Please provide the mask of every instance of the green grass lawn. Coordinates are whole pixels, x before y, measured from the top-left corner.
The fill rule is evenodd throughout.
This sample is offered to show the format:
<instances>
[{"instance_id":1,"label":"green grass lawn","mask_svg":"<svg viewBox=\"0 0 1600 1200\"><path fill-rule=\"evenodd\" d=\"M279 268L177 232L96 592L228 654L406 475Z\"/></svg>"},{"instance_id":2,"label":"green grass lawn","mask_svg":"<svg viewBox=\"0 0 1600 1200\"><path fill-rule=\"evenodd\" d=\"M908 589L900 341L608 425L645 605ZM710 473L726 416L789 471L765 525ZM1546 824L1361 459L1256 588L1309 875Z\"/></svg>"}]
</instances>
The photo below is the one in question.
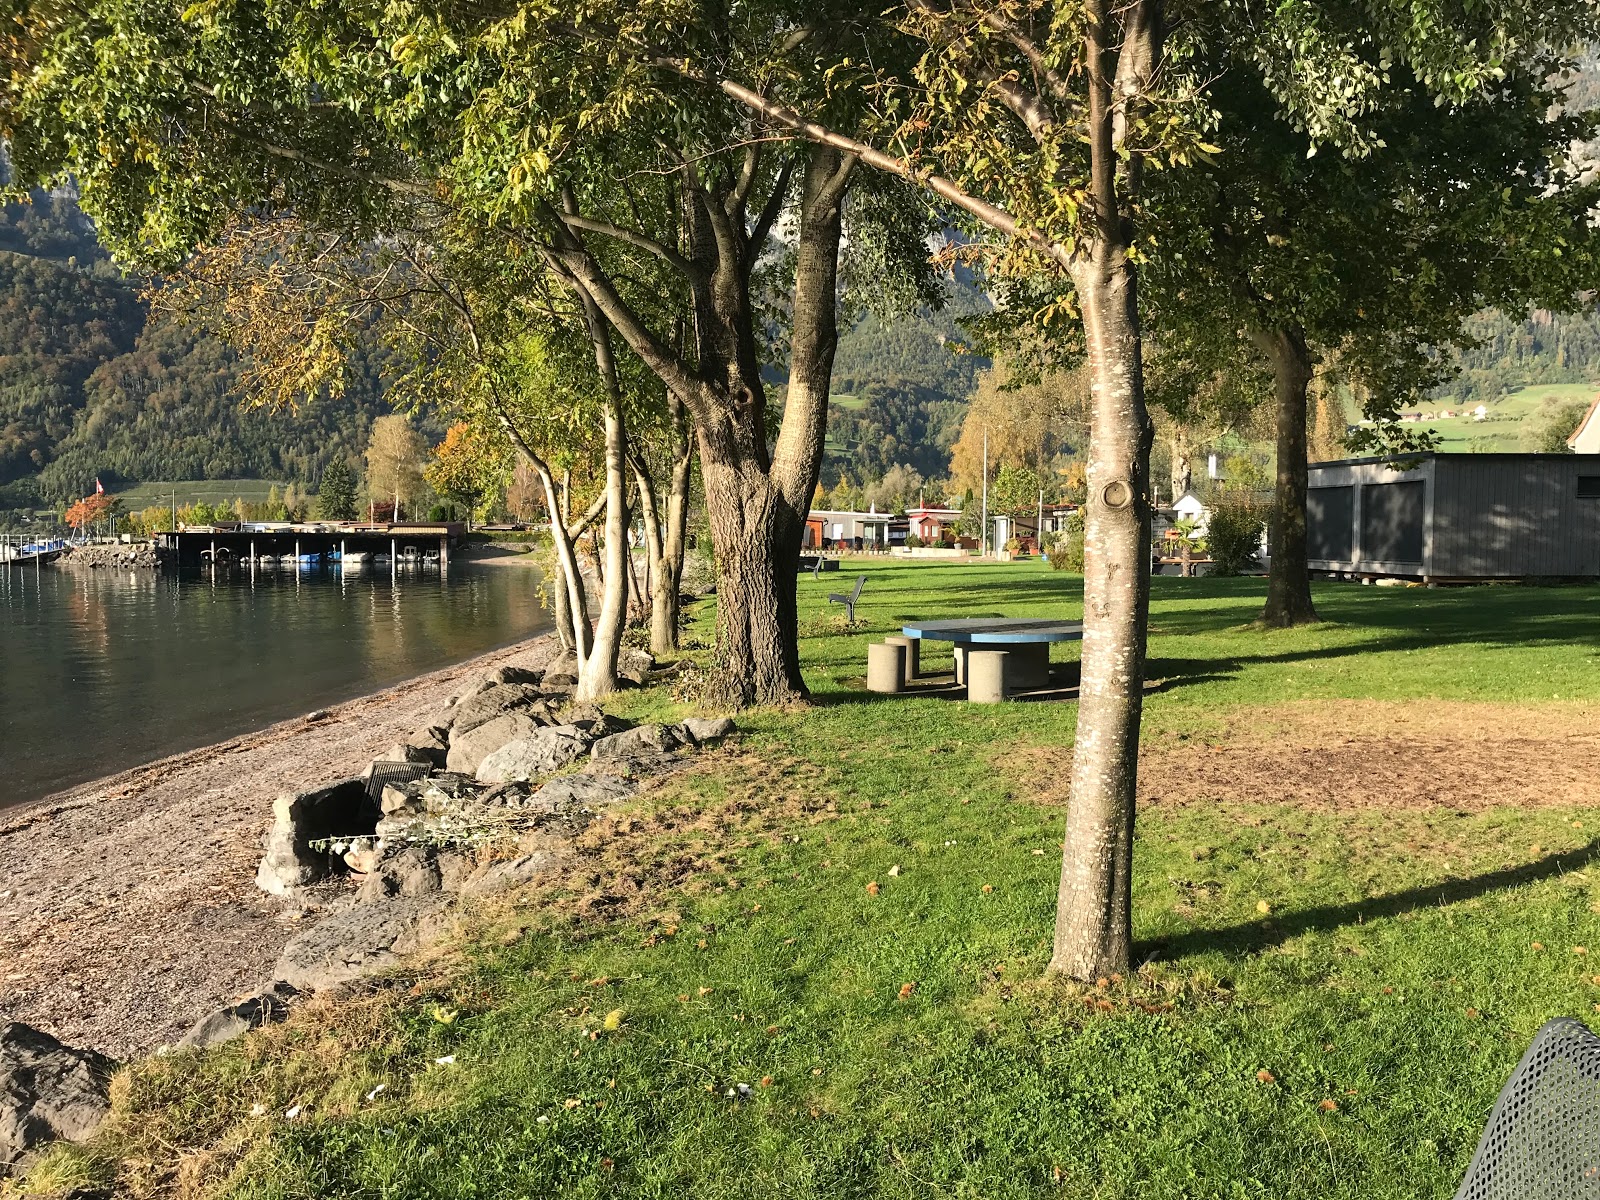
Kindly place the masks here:
<instances>
[{"instance_id":1,"label":"green grass lawn","mask_svg":"<svg viewBox=\"0 0 1600 1200\"><path fill-rule=\"evenodd\" d=\"M566 878L481 915L454 949L350 1000L309 1006L288 1023L208 1054L180 1053L136 1067L118 1082L115 1124L91 1152L54 1156L39 1180L114 1179L121 1192L273 1197L703 1197L1442 1198L1452 1195L1498 1089L1540 1023L1561 1013L1594 1018L1600 995L1600 809L1592 792L1528 803L1526 780L1503 769L1514 731L1519 755L1591 745L1600 682L1600 589L1319 587L1323 626L1277 634L1249 627L1264 595L1261 581L1156 579L1145 741L1150 768L1232 750L1245 784L1144 806L1135 851L1137 972L1087 986L1046 979L1074 703L967 704L925 696L869 697L860 688L866 645L910 617L1081 614L1081 581L1033 563L985 566L872 562L799 585L811 708L746 714L744 738L592 830L586 856ZM1428 802L1397 800L1413 775L1446 768L1483 786ZM857 630L844 631L823 597L859 570L868 576ZM1408 727L1431 730L1412 761L1364 769L1363 746L1410 745ZM1251 747L1275 755L1298 738L1309 747L1303 762L1250 775ZM639 717L679 711L658 691L630 695L619 707ZM1319 780L1321 756L1338 751L1343 767ZM710 606L696 613L696 634L709 638Z\"/></svg>"}]
</instances>

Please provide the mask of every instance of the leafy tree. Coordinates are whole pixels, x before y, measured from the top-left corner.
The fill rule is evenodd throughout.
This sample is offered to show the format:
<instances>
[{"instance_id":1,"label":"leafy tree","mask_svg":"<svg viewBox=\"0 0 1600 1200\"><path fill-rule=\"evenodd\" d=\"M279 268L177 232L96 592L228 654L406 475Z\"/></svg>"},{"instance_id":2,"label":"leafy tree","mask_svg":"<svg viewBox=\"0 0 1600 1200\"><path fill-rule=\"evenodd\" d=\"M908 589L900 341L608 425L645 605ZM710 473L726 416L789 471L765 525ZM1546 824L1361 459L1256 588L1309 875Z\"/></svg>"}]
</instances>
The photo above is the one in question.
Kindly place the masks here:
<instances>
[{"instance_id":1,"label":"leafy tree","mask_svg":"<svg viewBox=\"0 0 1600 1200\"><path fill-rule=\"evenodd\" d=\"M115 506L115 497L108 493L98 493L80 499L66 509L63 520L77 531L81 532L108 518Z\"/></svg>"},{"instance_id":2,"label":"leafy tree","mask_svg":"<svg viewBox=\"0 0 1600 1200\"><path fill-rule=\"evenodd\" d=\"M1568 440L1579 426L1590 406L1580 401L1547 407L1524 433L1524 444L1528 450L1541 453L1572 453Z\"/></svg>"},{"instance_id":3,"label":"leafy tree","mask_svg":"<svg viewBox=\"0 0 1600 1200\"><path fill-rule=\"evenodd\" d=\"M424 441L404 415L393 414L374 421L366 453L366 479L369 496L374 501L392 500L396 520L400 520L406 504L416 505L424 494L423 461L427 451Z\"/></svg>"},{"instance_id":4,"label":"leafy tree","mask_svg":"<svg viewBox=\"0 0 1600 1200\"><path fill-rule=\"evenodd\" d=\"M323 472L317 496L318 514L326 520L347 521L356 519L356 479L344 457L337 457L330 462Z\"/></svg>"},{"instance_id":5,"label":"leafy tree","mask_svg":"<svg viewBox=\"0 0 1600 1200\"><path fill-rule=\"evenodd\" d=\"M1032 514L1036 512L1043 488L1039 475L1034 471L1025 467L1007 465L1001 467L992 486L990 500L992 511L1015 516Z\"/></svg>"},{"instance_id":6,"label":"leafy tree","mask_svg":"<svg viewBox=\"0 0 1600 1200\"><path fill-rule=\"evenodd\" d=\"M1007 465L1028 469L1040 480L1052 476L1057 458L1085 446L1087 431L1085 419L1087 397L1081 371L1034 371L1020 354L980 374L950 458L953 481L960 487L981 487L985 434L990 474Z\"/></svg>"},{"instance_id":7,"label":"leafy tree","mask_svg":"<svg viewBox=\"0 0 1600 1200\"><path fill-rule=\"evenodd\" d=\"M435 448L423 474L428 485L439 495L463 507L472 514L483 497L496 489L506 470L503 442L500 446L487 445L465 421L458 421L450 426L443 442Z\"/></svg>"}]
</instances>

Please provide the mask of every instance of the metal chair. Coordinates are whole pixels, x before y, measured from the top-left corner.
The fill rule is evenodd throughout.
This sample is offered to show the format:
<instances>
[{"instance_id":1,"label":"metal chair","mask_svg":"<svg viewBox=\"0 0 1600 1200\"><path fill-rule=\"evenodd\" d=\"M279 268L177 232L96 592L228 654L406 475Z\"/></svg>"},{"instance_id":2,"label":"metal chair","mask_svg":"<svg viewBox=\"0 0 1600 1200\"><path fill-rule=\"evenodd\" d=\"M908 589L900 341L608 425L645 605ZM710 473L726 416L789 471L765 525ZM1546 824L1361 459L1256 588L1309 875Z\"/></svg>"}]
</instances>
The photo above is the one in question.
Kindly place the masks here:
<instances>
[{"instance_id":1,"label":"metal chair","mask_svg":"<svg viewBox=\"0 0 1600 1200\"><path fill-rule=\"evenodd\" d=\"M1557 1018L1544 1024L1502 1089L1455 1200L1600 1200L1600 1039L1575 1018Z\"/></svg>"},{"instance_id":2,"label":"metal chair","mask_svg":"<svg viewBox=\"0 0 1600 1200\"><path fill-rule=\"evenodd\" d=\"M835 593L828 596L829 603L839 603L845 605L847 610L847 621L853 624L855 607L861 595L867 579L867 575L860 575L858 579L852 593L848 595Z\"/></svg>"}]
</instances>

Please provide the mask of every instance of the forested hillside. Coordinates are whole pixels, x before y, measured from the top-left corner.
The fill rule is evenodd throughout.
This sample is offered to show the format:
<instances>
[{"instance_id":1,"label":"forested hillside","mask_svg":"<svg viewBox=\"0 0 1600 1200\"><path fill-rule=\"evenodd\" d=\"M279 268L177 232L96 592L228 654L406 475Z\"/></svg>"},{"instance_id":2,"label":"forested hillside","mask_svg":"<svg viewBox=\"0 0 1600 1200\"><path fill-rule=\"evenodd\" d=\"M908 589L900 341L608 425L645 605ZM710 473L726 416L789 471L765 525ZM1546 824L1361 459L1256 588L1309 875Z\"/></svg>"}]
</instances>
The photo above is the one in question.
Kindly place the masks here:
<instances>
[{"instance_id":1,"label":"forested hillside","mask_svg":"<svg viewBox=\"0 0 1600 1200\"><path fill-rule=\"evenodd\" d=\"M263 477L313 484L334 455L358 456L372 417L382 411L382 381L375 365L364 363L342 399L309 404L293 415L242 410L235 388L239 362L234 352L217 339L165 319L146 326L146 308L139 298L142 281L126 279L109 262L71 196L35 194L33 203L0 207L0 510L57 504L90 491L97 476L111 489L149 479Z\"/></svg>"}]
</instances>

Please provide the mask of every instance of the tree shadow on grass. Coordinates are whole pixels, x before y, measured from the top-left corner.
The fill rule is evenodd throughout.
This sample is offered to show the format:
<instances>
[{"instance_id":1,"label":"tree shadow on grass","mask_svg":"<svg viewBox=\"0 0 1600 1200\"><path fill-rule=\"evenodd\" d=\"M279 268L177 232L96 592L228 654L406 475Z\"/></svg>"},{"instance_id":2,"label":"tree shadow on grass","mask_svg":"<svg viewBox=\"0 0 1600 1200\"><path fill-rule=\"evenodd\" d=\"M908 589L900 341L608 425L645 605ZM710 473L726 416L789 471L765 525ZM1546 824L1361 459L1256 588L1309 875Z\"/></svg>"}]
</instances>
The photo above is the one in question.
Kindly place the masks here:
<instances>
[{"instance_id":1,"label":"tree shadow on grass","mask_svg":"<svg viewBox=\"0 0 1600 1200\"><path fill-rule=\"evenodd\" d=\"M1468 878L1455 879L1337 905L1325 905L1217 929L1200 929L1172 937L1147 940L1138 950L1139 957L1153 956L1170 961L1211 950L1236 956L1253 955L1309 932L1325 932L1371 919L1393 918L1409 912L1479 898L1491 893L1541 881L1585 867L1600 858L1600 837L1573 851L1551 854L1529 863Z\"/></svg>"}]
</instances>

